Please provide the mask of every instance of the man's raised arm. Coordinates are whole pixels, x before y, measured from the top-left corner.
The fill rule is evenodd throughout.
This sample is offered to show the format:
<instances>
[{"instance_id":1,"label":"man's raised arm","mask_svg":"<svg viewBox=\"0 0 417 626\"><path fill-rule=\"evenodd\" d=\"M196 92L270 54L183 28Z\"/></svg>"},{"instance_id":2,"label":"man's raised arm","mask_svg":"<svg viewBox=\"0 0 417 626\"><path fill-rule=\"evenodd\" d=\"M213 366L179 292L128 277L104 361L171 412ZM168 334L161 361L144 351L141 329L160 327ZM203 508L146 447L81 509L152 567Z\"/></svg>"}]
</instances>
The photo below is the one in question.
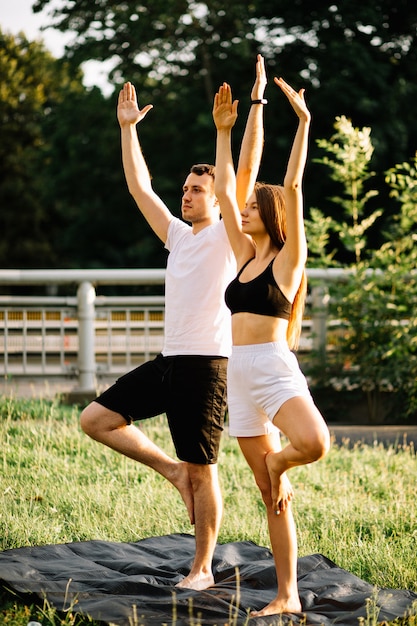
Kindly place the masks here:
<instances>
[{"instance_id":1,"label":"man's raised arm","mask_svg":"<svg viewBox=\"0 0 417 626\"><path fill-rule=\"evenodd\" d=\"M149 172L139 142L136 126L146 115L153 105L146 105L141 111L138 106L135 88L129 81L123 87L119 95L117 111L117 116L121 130L121 141L123 166L128 188L139 209L157 236L165 243L169 224L173 217L171 213L153 189Z\"/></svg>"}]
</instances>

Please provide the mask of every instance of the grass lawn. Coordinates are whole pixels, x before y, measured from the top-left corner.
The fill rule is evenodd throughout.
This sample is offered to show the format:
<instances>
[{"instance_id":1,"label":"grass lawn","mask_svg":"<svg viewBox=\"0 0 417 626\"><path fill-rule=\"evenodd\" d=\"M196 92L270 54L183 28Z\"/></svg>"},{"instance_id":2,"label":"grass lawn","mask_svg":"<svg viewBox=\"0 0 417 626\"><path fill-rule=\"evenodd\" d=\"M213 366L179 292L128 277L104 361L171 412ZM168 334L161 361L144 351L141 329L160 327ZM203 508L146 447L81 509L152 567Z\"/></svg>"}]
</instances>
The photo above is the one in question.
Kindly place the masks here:
<instances>
[{"instance_id":1,"label":"grass lawn","mask_svg":"<svg viewBox=\"0 0 417 626\"><path fill-rule=\"evenodd\" d=\"M0 549L98 539L112 541L129 542L148 537L180 532L193 533L182 501L175 489L153 471L130 460L91 440L80 430L76 408L62 406L57 402L0 397L1 462L0 489L2 504L0 511ZM296 494L294 509L298 532L299 556L320 552L340 566L376 587L417 590L417 517L416 494L417 458L412 446L387 449L380 446L358 445L353 448L334 445L326 458L320 462L291 470L290 475ZM219 543L247 540L270 547L264 509L252 476L234 439L224 434L219 465L225 510ZM71 614L59 615L49 606L36 607L4 590L0 594L0 626L26 626L30 618L38 621L44 626L98 624L94 621ZM165 420L159 417L146 422L142 428L168 452L174 454ZM417 626L417 616L410 616L397 623ZM378 623L370 617L367 626Z\"/></svg>"}]
</instances>

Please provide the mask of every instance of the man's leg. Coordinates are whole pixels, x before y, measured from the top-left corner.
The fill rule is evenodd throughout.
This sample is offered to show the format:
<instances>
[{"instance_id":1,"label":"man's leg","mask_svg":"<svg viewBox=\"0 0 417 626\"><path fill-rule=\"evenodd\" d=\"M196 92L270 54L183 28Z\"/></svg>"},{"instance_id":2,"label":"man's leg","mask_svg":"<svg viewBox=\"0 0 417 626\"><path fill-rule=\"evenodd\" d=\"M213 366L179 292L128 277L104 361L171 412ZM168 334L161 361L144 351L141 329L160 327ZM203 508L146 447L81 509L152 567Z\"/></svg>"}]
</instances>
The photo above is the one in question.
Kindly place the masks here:
<instances>
[{"instance_id":1,"label":"man's leg","mask_svg":"<svg viewBox=\"0 0 417 626\"><path fill-rule=\"evenodd\" d=\"M178 489L184 501L192 524L194 523L194 512L192 488L187 463L174 460L149 439L144 433L128 420L138 419L164 413L164 376L170 363L159 357L153 361L148 362L124 376L115 384L84 409L81 415L81 427L89 436L120 453L153 469L162 475Z\"/></svg>"},{"instance_id":2,"label":"man's leg","mask_svg":"<svg viewBox=\"0 0 417 626\"><path fill-rule=\"evenodd\" d=\"M144 464L153 469L163 476L177 488L181 495L187 508L191 523L194 524L194 509L192 489L187 463L174 460L155 444L140 430L133 424L127 424L126 420L119 414L108 409L96 402L93 402L82 411L80 420L83 431L93 439L134 460Z\"/></svg>"},{"instance_id":3,"label":"man's leg","mask_svg":"<svg viewBox=\"0 0 417 626\"><path fill-rule=\"evenodd\" d=\"M217 464L203 465L188 463L189 473L193 490L195 519L195 534L196 548L195 557L190 572L177 586L197 590L203 590L213 585L212 562L223 512L222 496L218 479Z\"/></svg>"},{"instance_id":4,"label":"man's leg","mask_svg":"<svg viewBox=\"0 0 417 626\"><path fill-rule=\"evenodd\" d=\"M172 372L170 392L170 409L167 413L173 439L178 457L187 461L194 498L196 554L190 572L177 586L201 590L211 586L214 581L212 573L212 560L223 512L222 497L218 479L217 460L226 406L226 391L227 359L215 357L177 357Z\"/></svg>"}]
</instances>

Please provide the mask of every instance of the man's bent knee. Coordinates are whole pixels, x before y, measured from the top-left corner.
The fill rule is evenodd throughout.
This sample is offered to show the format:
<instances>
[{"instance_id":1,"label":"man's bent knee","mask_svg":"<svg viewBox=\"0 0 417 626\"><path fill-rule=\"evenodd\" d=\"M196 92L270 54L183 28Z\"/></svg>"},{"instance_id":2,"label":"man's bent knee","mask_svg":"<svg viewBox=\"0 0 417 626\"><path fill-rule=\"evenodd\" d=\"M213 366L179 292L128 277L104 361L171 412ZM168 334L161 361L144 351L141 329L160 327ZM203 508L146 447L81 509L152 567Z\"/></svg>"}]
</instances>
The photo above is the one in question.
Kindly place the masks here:
<instances>
[{"instance_id":1,"label":"man's bent knee","mask_svg":"<svg viewBox=\"0 0 417 626\"><path fill-rule=\"evenodd\" d=\"M93 400L81 413L80 418L80 424L82 429L86 434L95 439L100 439L100 432L113 430L127 424L124 418L119 414L109 410Z\"/></svg>"},{"instance_id":2,"label":"man's bent knee","mask_svg":"<svg viewBox=\"0 0 417 626\"><path fill-rule=\"evenodd\" d=\"M92 436L93 432L96 430L97 426L98 409L96 407L97 403L93 402L83 409L80 415L80 425L82 429L87 435Z\"/></svg>"}]
</instances>

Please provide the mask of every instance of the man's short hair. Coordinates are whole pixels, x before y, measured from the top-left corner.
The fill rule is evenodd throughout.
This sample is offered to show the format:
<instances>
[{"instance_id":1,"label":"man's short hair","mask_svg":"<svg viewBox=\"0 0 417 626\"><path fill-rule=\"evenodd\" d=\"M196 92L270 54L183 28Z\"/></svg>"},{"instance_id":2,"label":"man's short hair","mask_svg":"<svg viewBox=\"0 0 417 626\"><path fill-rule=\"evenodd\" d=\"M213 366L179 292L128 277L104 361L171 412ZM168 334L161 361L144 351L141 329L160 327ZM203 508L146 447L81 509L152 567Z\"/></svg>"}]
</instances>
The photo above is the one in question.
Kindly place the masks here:
<instances>
[{"instance_id":1,"label":"man's short hair","mask_svg":"<svg viewBox=\"0 0 417 626\"><path fill-rule=\"evenodd\" d=\"M215 175L215 167L214 165L206 164L196 164L191 167L190 172L191 173L198 174L196 175L201 176L204 174L209 174L213 179L214 181Z\"/></svg>"}]
</instances>

